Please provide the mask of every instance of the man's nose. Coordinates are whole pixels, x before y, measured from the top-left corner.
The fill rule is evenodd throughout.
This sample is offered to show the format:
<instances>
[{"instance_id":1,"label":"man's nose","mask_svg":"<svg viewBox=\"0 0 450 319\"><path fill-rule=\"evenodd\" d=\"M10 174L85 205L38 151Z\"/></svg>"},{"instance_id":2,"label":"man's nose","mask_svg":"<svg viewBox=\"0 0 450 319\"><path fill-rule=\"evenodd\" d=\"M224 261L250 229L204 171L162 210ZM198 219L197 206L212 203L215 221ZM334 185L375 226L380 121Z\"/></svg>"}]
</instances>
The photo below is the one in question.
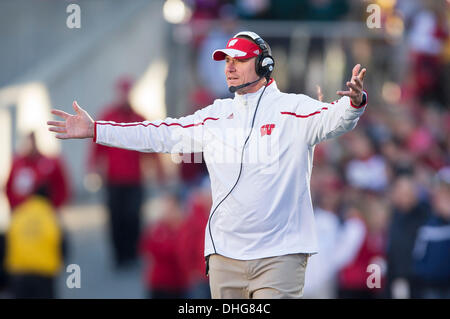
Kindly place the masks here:
<instances>
[{"instance_id":1,"label":"man's nose","mask_svg":"<svg viewBox=\"0 0 450 319\"><path fill-rule=\"evenodd\" d=\"M234 62L227 62L226 65L226 70L230 72L236 71L235 70L235 66Z\"/></svg>"}]
</instances>

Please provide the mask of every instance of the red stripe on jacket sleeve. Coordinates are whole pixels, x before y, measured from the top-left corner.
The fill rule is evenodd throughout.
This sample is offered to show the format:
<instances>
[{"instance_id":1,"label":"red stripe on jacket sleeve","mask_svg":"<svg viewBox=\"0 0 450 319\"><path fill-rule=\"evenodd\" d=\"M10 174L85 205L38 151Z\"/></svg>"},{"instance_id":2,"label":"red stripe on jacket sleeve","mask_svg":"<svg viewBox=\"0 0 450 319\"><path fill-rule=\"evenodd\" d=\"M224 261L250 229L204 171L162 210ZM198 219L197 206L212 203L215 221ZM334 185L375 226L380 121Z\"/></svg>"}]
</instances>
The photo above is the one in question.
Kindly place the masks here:
<instances>
[{"instance_id":1,"label":"red stripe on jacket sleeve","mask_svg":"<svg viewBox=\"0 0 450 319\"><path fill-rule=\"evenodd\" d=\"M124 127L137 126L142 126L147 127L151 125L157 128L161 126L161 125L170 126L179 126L183 128L187 128L195 126L204 125L204 123L208 120L217 120L220 118L216 118L208 117L210 118L206 118L201 122L195 124L183 125L180 123L167 123L163 122L157 125L153 123L146 123L148 124L140 123L130 123L126 124L122 123L107 122L103 123L96 123L99 125L107 125Z\"/></svg>"},{"instance_id":2,"label":"red stripe on jacket sleeve","mask_svg":"<svg viewBox=\"0 0 450 319\"><path fill-rule=\"evenodd\" d=\"M298 114L291 112L279 112L282 114L287 115L291 115L300 118L305 118L321 113L322 110L328 110L328 107L324 107L320 110L309 114L304 115Z\"/></svg>"},{"instance_id":3,"label":"red stripe on jacket sleeve","mask_svg":"<svg viewBox=\"0 0 450 319\"><path fill-rule=\"evenodd\" d=\"M94 135L93 140L95 144L97 140L97 123L95 120L94 125Z\"/></svg>"}]
</instances>

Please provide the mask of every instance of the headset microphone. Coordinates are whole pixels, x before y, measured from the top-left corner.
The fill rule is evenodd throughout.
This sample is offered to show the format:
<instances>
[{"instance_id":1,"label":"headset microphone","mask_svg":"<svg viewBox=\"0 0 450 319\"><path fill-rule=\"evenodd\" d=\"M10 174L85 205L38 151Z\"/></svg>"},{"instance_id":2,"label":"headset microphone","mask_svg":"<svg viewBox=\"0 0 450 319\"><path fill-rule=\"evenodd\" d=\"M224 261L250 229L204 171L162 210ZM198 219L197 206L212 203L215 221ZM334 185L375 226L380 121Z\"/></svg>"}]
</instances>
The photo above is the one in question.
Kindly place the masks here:
<instances>
[{"instance_id":1,"label":"headset microphone","mask_svg":"<svg viewBox=\"0 0 450 319\"><path fill-rule=\"evenodd\" d=\"M249 86L261 80L264 76L262 76L257 79L257 80L250 82L248 82L244 84L236 86L230 86L229 89L230 93L235 93L236 91L248 86Z\"/></svg>"},{"instance_id":2,"label":"headset microphone","mask_svg":"<svg viewBox=\"0 0 450 319\"><path fill-rule=\"evenodd\" d=\"M267 70L265 70L265 73L260 76L257 80L250 82L237 86L230 86L229 88L229 92L231 93L235 93L236 91L248 86L249 86L259 81L263 78L266 77L267 84L269 82L270 78L270 74L273 70L273 62L274 61L270 60L272 64L268 66Z\"/></svg>"}]
</instances>

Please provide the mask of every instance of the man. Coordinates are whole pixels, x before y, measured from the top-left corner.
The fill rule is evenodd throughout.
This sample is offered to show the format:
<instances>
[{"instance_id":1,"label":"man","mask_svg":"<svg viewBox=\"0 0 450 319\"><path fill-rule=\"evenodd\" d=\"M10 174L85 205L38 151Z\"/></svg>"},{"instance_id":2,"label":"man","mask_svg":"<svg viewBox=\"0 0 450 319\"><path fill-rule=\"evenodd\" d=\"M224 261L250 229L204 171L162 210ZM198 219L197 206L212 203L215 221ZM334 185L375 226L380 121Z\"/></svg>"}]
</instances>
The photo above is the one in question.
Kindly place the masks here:
<instances>
[{"instance_id":1,"label":"man","mask_svg":"<svg viewBox=\"0 0 450 319\"><path fill-rule=\"evenodd\" d=\"M429 205L426 201L421 201L418 192L418 188L412 176L404 175L400 175L394 182L389 192L392 204L391 218L389 225L387 248L387 282L386 297L395 299L402 298L420 298L418 287L418 283L414 275L413 264L414 266L413 250L417 235L418 230L427 220L429 216Z\"/></svg>"},{"instance_id":2,"label":"man","mask_svg":"<svg viewBox=\"0 0 450 319\"><path fill-rule=\"evenodd\" d=\"M330 104L314 100L304 95L286 94L279 91L274 80L270 75L273 70L274 62L267 44L254 32L240 32L228 42L226 49L216 50L213 55L214 60L225 60L225 75L230 91L236 92L234 99L221 99L189 116L161 121L133 123L96 122L74 101L75 116L56 109L52 113L62 117L65 121L49 121L50 131L57 132L56 138L93 138L96 143L142 151L176 153L202 152L210 174L213 204L205 234L205 254L209 268L210 287L213 298L300 298L303 293L304 275L308 256L317 251L314 218L309 187L314 147L319 142L342 134L354 128L366 105L366 96L362 89L366 69L360 70L360 64L354 67L351 81L346 83L350 90L337 92L343 98ZM266 150L261 156L257 153Z\"/></svg>"}]
</instances>

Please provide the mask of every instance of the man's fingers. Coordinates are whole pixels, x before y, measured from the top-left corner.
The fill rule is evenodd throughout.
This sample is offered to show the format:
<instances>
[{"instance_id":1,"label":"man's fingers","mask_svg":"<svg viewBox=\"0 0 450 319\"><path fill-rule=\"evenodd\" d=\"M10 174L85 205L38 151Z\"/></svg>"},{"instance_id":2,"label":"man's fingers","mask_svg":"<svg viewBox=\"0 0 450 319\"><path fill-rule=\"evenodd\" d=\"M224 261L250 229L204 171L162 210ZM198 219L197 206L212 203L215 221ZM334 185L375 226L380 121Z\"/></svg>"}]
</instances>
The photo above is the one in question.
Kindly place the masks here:
<instances>
[{"instance_id":1,"label":"man's fingers","mask_svg":"<svg viewBox=\"0 0 450 319\"><path fill-rule=\"evenodd\" d=\"M73 108L78 115L82 114L81 113L81 108L78 104L77 101L74 101L73 104Z\"/></svg>"},{"instance_id":2,"label":"man's fingers","mask_svg":"<svg viewBox=\"0 0 450 319\"><path fill-rule=\"evenodd\" d=\"M358 64L353 68L352 75L353 76L357 76L359 72L361 66L362 65Z\"/></svg>"},{"instance_id":3,"label":"man's fingers","mask_svg":"<svg viewBox=\"0 0 450 319\"><path fill-rule=\"evenodd\" d=\"M55 110L51 110L51 113L60 117L64 119L66 119L73 115L71 115L65 112L60 110L54 109Z\"/></svg>"},{"instance_id":4,"label":"man's fingers","mask_svg":"<svg viewBox=\"0 0 450 319\"><path fill-rule=\"evenodd\" d=\"M335 93L341 96L347 96L351 98L356 98L358 95L358 93L356 93L353 91L338 91Z\"/></svg>"},{"instance_id":5,"label":"man's fingers","mask_svg":"<svg viewBox=\"0 0 450 319\"><path fill-rule=\"evenodd\" d=\"M363 83L361 79L357 76L353 78L353 79L360 89L362 89L363 85Z\"/></svg>"},{"instance_id":6,"label":"man's fingers","mask_svg":"<svg viewBox=\"0 0 450 319\"><path fill-rule=\"evenodd\" d=\"M55 126L60 127L65 127L66 124L65 121L47 121L47 125Z\"/></svg>"},{"instance_id":7,"label":"man's fingers","mask_svg":"<svg viewBox=\"0 0 450 319\"><path fill-rule=\"evenodd\" d=\"M352 72L352 76L351 81L345 83L350 90L346 91L338 91L335 93L341 96L347 96L351 98L359 97L357 96L362 93L363 87L363 80L366 73L366 69L364 67L361 71L361 66L360 64L356 64L353 69Z\"/></svg>"},{"instance_id":8,"label":"man's fingers","mask_svg":"<svg viewBox=\"0 0 450 319\"><path fill-rule=\"evenodd\" d=\"M64 133L60 133L62 134L56 134L55 137L59 139L68 139L70 138L68 134Z\"/></svg>"},{"instance_id":9,"label":"man's fingers","mask_svg":"<svg viewBox=\"0 0 450 319\"><path fill-rule=\"evenodd\" d=\"M361 92L361 88L356 85L356 84L349 82L347 82L346 85L350 88L357 92Z\"/></svg>"},{"instance_id":10,"label":"man's fingers","mask_svg":"<svg viewBox=\"0 0 450 319\"><path fill-rule=\"evenodd\" d=\"M360 73L358 76L358 78L362 81L363 81L367 70L364 68Z\"/></svg>"},{"instance_id":11,"label":"man's fingers","mask_svg":"<svg viewBox=\"0 0 450 319\"><path fill-rule=\"evenodd\" d=\"M351 96L349 95L353 92L349 91L337 91L336 94L343 96Z\"/></svg>"},{"instance_id":12,"label":"man's fingers","mask_svg":"<svg viewBox=\"0 0 450 319\"><path fill-rule=\"evenodd\" d=\"M60 133L67 133L67 131L65 127L51 127L50 126L49 131Z\"/></svg>"}]
</instances>

